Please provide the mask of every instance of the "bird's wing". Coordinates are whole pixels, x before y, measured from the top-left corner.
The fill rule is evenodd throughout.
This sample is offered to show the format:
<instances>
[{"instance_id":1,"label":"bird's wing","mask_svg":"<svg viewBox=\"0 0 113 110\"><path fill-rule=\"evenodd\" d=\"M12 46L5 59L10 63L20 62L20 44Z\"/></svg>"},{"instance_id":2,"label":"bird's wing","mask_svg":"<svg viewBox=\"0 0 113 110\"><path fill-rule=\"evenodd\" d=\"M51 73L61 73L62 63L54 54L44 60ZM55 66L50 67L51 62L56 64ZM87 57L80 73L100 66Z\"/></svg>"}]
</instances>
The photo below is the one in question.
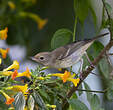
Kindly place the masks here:
<instances>
[{"instance_id":1,"label":"bird's wing","mask_svg":"<svg viewBox=\"0 0 113 110\"><path fill-rule=\"evenodd\" d=\"M71 55L76 51L89 42L91 41L77 41L79 42L72 43L65 46L63 46L54 50L53 52L57 57L56 58L60 60L61 60Z\"/></svg>"}]
</instances>

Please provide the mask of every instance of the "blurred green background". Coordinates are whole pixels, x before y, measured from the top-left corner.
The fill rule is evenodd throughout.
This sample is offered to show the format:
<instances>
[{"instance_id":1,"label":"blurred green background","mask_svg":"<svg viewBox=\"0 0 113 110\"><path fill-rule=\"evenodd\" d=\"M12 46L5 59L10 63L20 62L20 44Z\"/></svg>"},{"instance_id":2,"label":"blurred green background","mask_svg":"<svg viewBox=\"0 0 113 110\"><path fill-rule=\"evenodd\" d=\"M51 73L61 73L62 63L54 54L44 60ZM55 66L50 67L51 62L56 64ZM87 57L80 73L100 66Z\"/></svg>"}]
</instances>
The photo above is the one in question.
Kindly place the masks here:
<instances>
[{"instance_id":1,"label":"blurred green background","mask_svg":"<svg viewBox=\"0 0 113 110\"><path fill-rule=\"evenodd\" d=\"M9 45L13 45L18 44L26 46L27 50L27 56L31 56L41 51L50 50L51 50L51 46L50 44L52 37L56 30L60 29L61 28L68 28L73 31L74 18L73 1L74 0L66 0L68 1L62 0L0 0L0 22L1 26L0 27L1 29L5 27L6 26L8 26L8 35L7 42ZM46 25L40 30L38 28L37 24L34 19L32 19L29 17L23 17L18 14L22 12L26 12L31 13L38 15L41 19L48 19L48 21Z\"/></svg>"}]
</instances>

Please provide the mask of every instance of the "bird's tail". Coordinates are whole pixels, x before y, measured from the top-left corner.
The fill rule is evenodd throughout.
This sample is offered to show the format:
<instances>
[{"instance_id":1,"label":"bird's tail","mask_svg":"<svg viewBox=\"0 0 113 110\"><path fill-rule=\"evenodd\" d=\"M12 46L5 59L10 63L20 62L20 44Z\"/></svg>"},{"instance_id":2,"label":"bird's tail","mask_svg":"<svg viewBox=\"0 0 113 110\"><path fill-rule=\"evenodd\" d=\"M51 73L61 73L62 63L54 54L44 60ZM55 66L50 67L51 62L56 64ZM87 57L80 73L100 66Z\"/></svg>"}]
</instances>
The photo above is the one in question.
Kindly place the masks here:
<instances>
[{"instance_id":1,"label":"bird's tail","mask_svg":"<svg viewBox=\"0 0 113 110\"><path fill-rule=\"evenodd\" d=\"M101 34L91 39L93 41L104 36L108 35L110 33L103 33L105 34Z\"/></svg>"}]
</instances>

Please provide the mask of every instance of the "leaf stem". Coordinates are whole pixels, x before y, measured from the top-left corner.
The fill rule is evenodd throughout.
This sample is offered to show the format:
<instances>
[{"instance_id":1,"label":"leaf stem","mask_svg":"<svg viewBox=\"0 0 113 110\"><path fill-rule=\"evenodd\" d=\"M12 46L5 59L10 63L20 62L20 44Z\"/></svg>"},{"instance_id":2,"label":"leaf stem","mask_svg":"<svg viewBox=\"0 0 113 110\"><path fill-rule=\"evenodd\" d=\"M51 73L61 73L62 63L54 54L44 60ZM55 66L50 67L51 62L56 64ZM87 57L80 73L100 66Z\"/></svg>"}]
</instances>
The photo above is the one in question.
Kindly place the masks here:
<instances>
[{"instance_id":1,"label":"leaf stem","mask_svg":"<svg viewBox=\"0 0 113 110\"><path fill-rule=\"evenodd\" d=\"M76 30L77 20L77 16L75 16L75 21L74 25L73 38L73 43L75 40Z\"/></svg>"}]
</instances>

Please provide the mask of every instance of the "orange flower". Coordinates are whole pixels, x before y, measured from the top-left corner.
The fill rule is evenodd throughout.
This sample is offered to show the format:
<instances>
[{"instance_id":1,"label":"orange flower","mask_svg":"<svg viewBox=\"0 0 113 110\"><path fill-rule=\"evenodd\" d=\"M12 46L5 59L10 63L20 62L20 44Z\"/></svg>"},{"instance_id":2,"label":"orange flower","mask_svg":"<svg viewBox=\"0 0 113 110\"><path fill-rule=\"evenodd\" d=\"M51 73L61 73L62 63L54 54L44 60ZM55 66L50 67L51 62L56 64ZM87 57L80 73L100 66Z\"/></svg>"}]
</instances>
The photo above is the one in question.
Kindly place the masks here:
<instances>
[{"instance_id":1,"label":"orange flower","mask_svg":"<svg viewBox=\"0 0 113 110\"><path fill-rule=\"evenodd\" d=\"M0 36L1 40L6 40L7 36L8 28L6 27L5 29L0 31Z\"/></svg>"},{"instance_id":2,"label":"orange flower","mask_svg":"<svg viewBox=\"0 0 113 110\"><path fill-rule=\"evenodd\" d=\"M14 80L18 74L17 70L15 70L11 76L12 80Z\"/></svg>"},{"instance_id":3,"label":"orange flower","mask_svg":"<svg viewBox=\"0 0 113 110\"><path fill-rule=\"evenodd\" d=\"M9 53L9 48L5 49L0 48L0 52L3 58L5 59L7 55L8 51Z\"/></svg>"},{"instance_id":4,"label":"orange flower","mask_svg":"<svg viewBox=\"0 0 113 110\"><path fill-rule=\"evenodd\" d=\"M6 93L0 90L1 94L2 93L6 99L6 103L7 105L12 104L13 101L14 103L14 98L12 98L6 94Z\"/></svg>"},{"instance_id":5,"label":"orange flower","mask_svg":"<svg viewBox=\"0 0 113 110\"><path fill-rule=\"evenodd\" d=\"M19 62L15 60L14 60L12 65L11 65L7 68L2 71L7 71L13 69L14 69L18 70L19 68Z\"/></svg>"},{"instance_id":6,"label":"orange flower","mask_svg":"<svg viewBox=\"0 0 113 110\"><path fill-rule=\"evenodd\" d=\"M47 24L48 20L49 19L39 19L38 21L37 19L38 27L39 30L43 29L43 27Z\"/></svg>"},{"instance_id":7,"label":"orange flower","mask_svg":"<svg viewBox=\"0 0 113 110\"><path fill-rule=\"evenodd\" d=\"M73 82L73 83L75 86L76 87L80 80L79 78L75 79L74 80L75 74L71 75L71 73L67 71L65 71L64 74L59 73L53 74L50 75L52 76L56 76L60 77L63 81L64 84L66 81L70 81Z\"/></svg>"},{"instance_id":8,"label":"orange flower","mask_svg":"<svg viewBox=\"0 0 113 110\"><path fill-rule=\"evenodd\" d=\"M28 68L27 68L25 72L19 73L18 74L16 77L27 76L25 77L31 78L31 74Z\"/></svg>"}]
</instances>

